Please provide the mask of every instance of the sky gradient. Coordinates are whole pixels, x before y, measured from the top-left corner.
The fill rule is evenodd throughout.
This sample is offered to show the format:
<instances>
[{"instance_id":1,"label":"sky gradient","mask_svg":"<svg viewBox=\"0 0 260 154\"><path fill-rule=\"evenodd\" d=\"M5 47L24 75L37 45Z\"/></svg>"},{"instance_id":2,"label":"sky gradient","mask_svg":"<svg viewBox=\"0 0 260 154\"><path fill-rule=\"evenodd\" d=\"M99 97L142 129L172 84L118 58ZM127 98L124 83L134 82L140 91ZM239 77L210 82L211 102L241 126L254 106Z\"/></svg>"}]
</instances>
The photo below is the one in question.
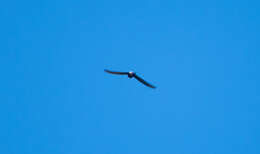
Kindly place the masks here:
<instances>
[{"instance_id":1,"label":"sky gradient","mask_svg":"<svg viewBox=\"0 0 260 154\"><path fill-rule=\"evenodd\" d=\"M26 1L13 0L1 2L0 9L1 22L0 27L0 68L2 72L0 78L0 154L7 154L160 154L260 154L260 148L260 87L260 37L260 2L255 0L233 0L227 1L221 0L205 1L179 0L121 1L117 0L107 1L103 0L89 1L47 0L43 2L30 0ZM159 88L155 89L148 88L133 79L129 79L125 76L116 76L104 73L104 69L123 71L133 70Z\"/></svg>"}]
</instances>

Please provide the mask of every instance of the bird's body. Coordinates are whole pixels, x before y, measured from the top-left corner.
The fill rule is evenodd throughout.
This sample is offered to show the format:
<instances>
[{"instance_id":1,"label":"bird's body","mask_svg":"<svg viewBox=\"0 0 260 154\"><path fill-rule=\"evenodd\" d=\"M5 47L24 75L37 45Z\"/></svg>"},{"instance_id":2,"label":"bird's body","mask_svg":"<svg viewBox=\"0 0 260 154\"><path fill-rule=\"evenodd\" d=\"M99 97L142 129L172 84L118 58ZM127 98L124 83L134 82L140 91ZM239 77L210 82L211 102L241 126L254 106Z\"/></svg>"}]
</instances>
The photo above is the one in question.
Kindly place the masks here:
<instances>
[{"instance_id":1,"label":"bird's body","mask_svg":"<svg viewBox=\"0 0 260 154\"><path fill-rule=\"evenodd\" d=\"M135 72L131 71L128 73L128 77L130 78L134 77Z\"/></svg>"},{"instance_id":2,"label":"bird's body","mask_svg":"<svg viewBox=\"0 0 260 154\"><path fill-rule=\"evenodd\" d=\"M142 83L147 86L151 88L156 88L156 87L150 84L144 80L140 77L136 75L136 73L132 71L126 72L118 72L107 70L105 69L104 71L111 74L122 75L126 75L130 78L134 78L133 77L135 78Z\"/></svg>"}]
</instances>

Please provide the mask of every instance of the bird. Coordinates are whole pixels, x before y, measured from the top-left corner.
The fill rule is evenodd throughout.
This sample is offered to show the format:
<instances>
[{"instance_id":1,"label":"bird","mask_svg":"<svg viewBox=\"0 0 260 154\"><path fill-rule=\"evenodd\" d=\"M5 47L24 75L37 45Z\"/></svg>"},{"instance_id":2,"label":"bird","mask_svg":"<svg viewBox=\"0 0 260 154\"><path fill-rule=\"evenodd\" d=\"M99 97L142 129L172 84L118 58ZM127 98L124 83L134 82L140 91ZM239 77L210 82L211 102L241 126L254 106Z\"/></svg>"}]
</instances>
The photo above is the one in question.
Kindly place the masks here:
<instances>
[{"instance_id":1,"label":"bird","mask_svg":"<svg viewBox=\"0 0 260 154\"><path fill-rule=\"evenodd\" d=\"M136 73L132 71L126 72L121 72L113 71L105 69L104 70L104 71L111 74L120 75L126 75L130 78L134 78L133 77L145 85L151 88L156 88L156 87L147 82L143 79L137 75L136 74Z\"/></svg>"}]
</instances>

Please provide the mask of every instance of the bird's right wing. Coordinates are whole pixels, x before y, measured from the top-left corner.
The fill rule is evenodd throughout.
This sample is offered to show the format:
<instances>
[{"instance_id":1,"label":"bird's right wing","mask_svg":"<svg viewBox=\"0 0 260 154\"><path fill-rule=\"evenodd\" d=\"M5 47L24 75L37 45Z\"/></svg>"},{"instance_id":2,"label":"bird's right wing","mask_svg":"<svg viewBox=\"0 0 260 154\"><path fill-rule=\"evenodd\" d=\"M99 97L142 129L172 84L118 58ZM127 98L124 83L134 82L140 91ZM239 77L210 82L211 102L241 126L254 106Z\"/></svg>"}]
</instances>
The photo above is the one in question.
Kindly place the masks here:
<instances>
[{"instance_id":1,"label":"bird's right wing","mask_svg":"<svg viewBox=\"0 0 260 154\"><path fill-rule=\"evenodd\" d=\"M156 88L156 87L150 84L140 77L135 74L134 73L134 77L139 81L145 85L151 88Z\"/></svg>"},{"instance_id":2,"label":"bird's right wing","mask_svg":"<svg viewBox=\"0 0 260 154\"><path fill-rule=\"evenodd\" d=\"M122 75L128 75L128 72L118 72L112 71L105 69L104 71L111 74Z\"/></svg>"}]
</instances>

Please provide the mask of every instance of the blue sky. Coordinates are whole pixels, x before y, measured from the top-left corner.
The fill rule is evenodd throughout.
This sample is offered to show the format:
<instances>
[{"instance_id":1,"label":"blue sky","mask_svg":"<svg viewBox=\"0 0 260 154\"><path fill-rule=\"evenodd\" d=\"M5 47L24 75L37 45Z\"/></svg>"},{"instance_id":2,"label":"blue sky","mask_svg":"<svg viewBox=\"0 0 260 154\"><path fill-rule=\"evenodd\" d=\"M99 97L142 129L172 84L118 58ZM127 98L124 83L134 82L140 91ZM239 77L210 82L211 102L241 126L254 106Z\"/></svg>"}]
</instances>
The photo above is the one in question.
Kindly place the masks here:
<instances>
[{"instance_id":1,"label":"blue sky","mask_svg":"<svg viewBox=\"0 0 260 154\"><path fill-rule=\"evenodd\" d=\"M256 154L260 154L260 125L259 121L260 101L260 75L259 70L260 64L259 39L260 15L259 1L225 0L205 1L178 0L160 1L155 0L145 1L121 1L117 0L107 1L102 0L92 1L60 1L56 0L36 1L14 1L1 2L0 9L1 25L0 66L1 70L0 105L0 153L5 154L143 154ZM149 89L133 79L104 73L104 69L123 71L133 70L159 88Z\"/></svg>"}]
</instances>

